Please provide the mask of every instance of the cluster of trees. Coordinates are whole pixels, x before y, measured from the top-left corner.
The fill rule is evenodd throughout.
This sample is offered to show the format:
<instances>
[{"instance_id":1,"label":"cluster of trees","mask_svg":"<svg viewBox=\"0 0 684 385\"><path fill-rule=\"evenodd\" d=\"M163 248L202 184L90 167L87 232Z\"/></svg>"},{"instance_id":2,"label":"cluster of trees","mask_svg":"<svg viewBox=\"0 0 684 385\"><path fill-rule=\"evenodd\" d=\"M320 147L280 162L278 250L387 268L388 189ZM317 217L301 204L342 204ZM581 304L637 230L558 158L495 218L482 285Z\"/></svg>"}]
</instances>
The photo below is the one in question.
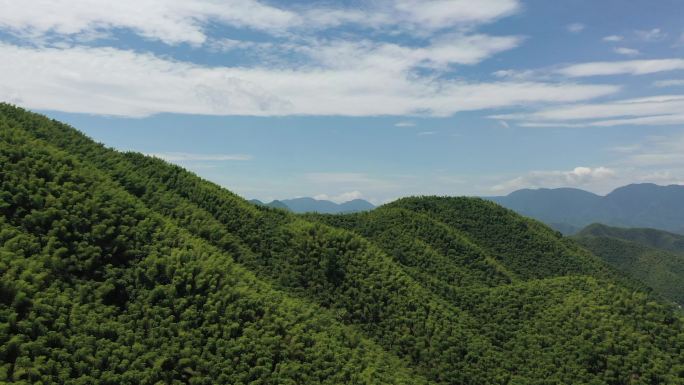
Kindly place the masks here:
<instances>
[{"instance_id":1,"label":"cluster of trees","mask_svg":"<svg viewBox=\"0 0 684 385\"><path fill-rule=\"evenodd\" d=\"M684 377L682 320L670 307L654 300L590 254L537 223L526 220L491 203L473 199L419 198L401 200L368 213L332 216L320 215L299 216L277 209L257 207L179 167L135 153L120 153L95 143L67 125L6 105L0 105L1 218L0 313L0 381L95 383L418 383L463 384L670 384Z\"/></svg>"}]
</instances>

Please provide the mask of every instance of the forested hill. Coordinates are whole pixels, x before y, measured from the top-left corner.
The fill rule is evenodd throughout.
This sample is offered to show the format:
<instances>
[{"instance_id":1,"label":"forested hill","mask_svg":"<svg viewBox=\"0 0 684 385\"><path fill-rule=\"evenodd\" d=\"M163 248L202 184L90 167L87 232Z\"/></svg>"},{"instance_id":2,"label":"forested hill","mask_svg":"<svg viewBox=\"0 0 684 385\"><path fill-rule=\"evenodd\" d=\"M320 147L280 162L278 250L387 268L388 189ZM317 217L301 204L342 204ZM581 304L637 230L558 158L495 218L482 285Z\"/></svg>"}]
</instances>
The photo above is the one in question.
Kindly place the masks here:
<instances>
[{"instance_id":1,"label":"forested hill","mask_svg":"<svg viewBox=\"0 0 684 385\"><path fill-rule=\"evenodd\" d=\"M665 297L684 306L684 236L653 229L630 229L611 227L598 224L593 224L584 229L572 238L613 266L641 280Z\"/></svg>"},{"instance_id":2,"label":"forested hill","mask_svg":"<svg viewBox=\"0 0 684 385\"><path fill-rule=\"evenodd\" d=\"M579 237L610 237L638 243L646 246L665 250L680 253L684 253L684 235L677 234L655 229L645 228L623 228L607 226L602 224L592 224L581 230L577 235Z\"/></svg>"},{"instance_id":3,"label":"forested hill","mask_svg":"<svg viewBox=\"0 0 684 385\"><path fill-rule=\"evenodd\" d=\"M8 105L0 105L0 382L90 384L429 384L681 384L684 377L684 322L671 306L647 294L637 283L612 270L599 259L547 227L480 199L426 197L404 199L364 214L299 216L284 211L253 205L226 190L174 165L135 153L122 153L100 146L69 126Z\"/></svg>"}]
</instances>

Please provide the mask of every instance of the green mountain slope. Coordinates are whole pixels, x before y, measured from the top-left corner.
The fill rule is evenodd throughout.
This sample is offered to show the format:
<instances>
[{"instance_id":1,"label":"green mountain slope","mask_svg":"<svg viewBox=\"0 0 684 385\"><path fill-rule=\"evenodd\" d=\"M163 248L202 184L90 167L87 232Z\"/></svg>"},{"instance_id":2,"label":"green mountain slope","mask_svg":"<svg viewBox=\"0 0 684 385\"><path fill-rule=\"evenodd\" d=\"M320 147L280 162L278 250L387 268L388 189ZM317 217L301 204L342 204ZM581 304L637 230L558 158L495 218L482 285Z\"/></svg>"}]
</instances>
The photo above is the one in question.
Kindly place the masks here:
<instances>
[{"instance_id":1,"label":"green mountain slope","mask_svg":"<svg viewBox=\"0 0 684 385\"><path fill-rule=\"evenodd\" d=\"M677 234L655 229L645 228L625 228L613 227L600 224L592 224L581 230L576 236L581 237L591 236L598 237L607 237L616 238L628 241L632 241L646 246L679 253L684 253L684 235Z\"/></svg>"},{"instance_id":2,"label":"green mountain slope","mask_svg":"<svg viewBox=\"0 0 684 385\"><path fill-rule=\"evenodd\" d=\"M346 216L298 216L285 211L253 205L226 190L162 160L106 149L66 125L2 104L0 122L3 133L2 183L3 247L0 313L3 346L0 376L14 380L83 383L377 383L518 384L576 383L580 384L677 383L684 375L682 320L667 305L654 300L590 254L537 223L480 200L427 198L404 199L369 213ZM76 175L70 179L57 179L49 173L63 168ZM112 226L97 227L101 219L114 221ZM85 194L64 202L73 190ZM108 322L121 334L106 334ZM35 151L53 154L43 160Z\"/></svg>"},{"instance_id":3,"label":"green mountain slope","mask_svg":"<svg viewBox=\"0 0 684 385\"><path fill-rule=\"evenodd\" d=\"M623 229L594 224L581 231L574 239L610 264L642 281L665 297L684 306L684 236L651 229Z\"/></svg>"},{"instance_id":4,"label":"green mountain slope","mask_svg":"<svg viewBox=\"0 0 684 385\"><path fill-rule=\"evenodd\" d=\"M226 383L421 383L426 381L405 371L397 360L311 304L283 294L234 263L231 257L153 212L101 173L1 122L0 159L2 166L1 231L0 342L0 380L23 383L103 383L120 384L189 383L203 384Z\"/></svg>"}]
</instances>

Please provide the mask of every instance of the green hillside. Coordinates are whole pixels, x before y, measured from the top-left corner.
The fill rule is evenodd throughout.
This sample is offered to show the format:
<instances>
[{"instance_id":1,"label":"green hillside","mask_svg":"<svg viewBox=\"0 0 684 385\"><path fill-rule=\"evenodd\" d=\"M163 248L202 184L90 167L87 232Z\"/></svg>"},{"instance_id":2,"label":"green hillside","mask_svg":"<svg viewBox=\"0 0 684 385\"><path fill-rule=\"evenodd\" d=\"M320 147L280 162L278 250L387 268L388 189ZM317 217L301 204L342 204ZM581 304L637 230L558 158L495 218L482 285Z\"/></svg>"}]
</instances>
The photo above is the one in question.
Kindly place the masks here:
<instances>
[{"instance_id":1,"label":"green hillside","mask_svg":"<svg viewBox=\"0 0 684 385\"><path fill-rule=\"evenodd\" d=\"M613 266L641 280L666 298L684 305L684 236L653 229L625 229L595 224L587 227L574 237L578 242Z\"/></svg>"},{"instance_id":2,"label":"green hillside","mask_svg":"<svg viewBox=\"0 0 684 385\"><path fill-rule=\"evenodd\" d=\"M302 216L251 204L228 191L164 161L134 153L120 153L97 144L70 127L8 105L0 105L1 219L0 382L102 384L150 383L233 384L359 383L516 384L679 384L684 376L684 323L669 305L657 301L592 255L542 225L479 199L426 197L400 200L368 213L334 216L316 215Z\"/></svg>"},{"instance_id":3,"label":"green hillside","mask_svg":"<svg viewBox=\"0 0 684 385\"><path fill-rule=\"evenodd\" d=\"M576 236L581 237L591 236L598 237L610 237L638 243L642 245L655 248L680 253L684 253L684 235L672 233L666 231L648 228L627 228L613 227L600 224L592 224L581 230Z\"/></svg>"}]
</instances>

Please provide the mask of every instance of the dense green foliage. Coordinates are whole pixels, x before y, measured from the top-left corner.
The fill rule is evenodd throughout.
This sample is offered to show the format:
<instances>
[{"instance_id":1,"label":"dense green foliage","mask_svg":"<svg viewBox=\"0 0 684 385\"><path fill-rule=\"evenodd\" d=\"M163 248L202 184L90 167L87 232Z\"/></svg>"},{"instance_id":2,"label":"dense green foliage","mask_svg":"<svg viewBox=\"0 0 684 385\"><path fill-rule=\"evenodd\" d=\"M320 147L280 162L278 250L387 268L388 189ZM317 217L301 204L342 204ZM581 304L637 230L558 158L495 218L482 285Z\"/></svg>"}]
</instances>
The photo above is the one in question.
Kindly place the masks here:
<instances>
[{"instance_id":1,"label":"dense green foliage","mask_svg":"<svg viewBox=\"0 0 684 385\"><path fill-rule=\"evenodd\" d=\"M665 297L684 306L684 236L653 229L628 229L611 227L599 224L595 224L587 227L574 237L578 242L613 266L639 279Z\"/></svg>"},{"instance_id":2,"label":"dense green foliage","mask_svg":"<svg viewBox=\"0 0 684 385\"><path fill-rule=\"evenodd\" d=\"M96 144L67 125L6 105L0 105L1 220L0 289L0 381L60 383L411 383L470 384L679 384L684 376L682 321L669 306L653 299L583 249L540 224L478 199L414 198L401 200L368 213L340 216L309 215L304 218L281 210L254 206L231 193L176 166L134 153L120 153Z\"/></svg>"},{"instance_id":3,"label":"dense green foliage","mask_svg":"<svg viewBox=\"0 0 684 385\"><path fill-rule=\"evenodd\" d=\"M632 241L642 245L659 249L680 253L684 253L684 235L677 234L655 229L645 228L625 228L613 227L600 224L592 224L581 230L576 237L607 237L616 238L628 241Z\"/></svg>"},{"instance_id":4,"label":"dense green foliage","mask_svg":"<svg viewBox=\"0 0 684 385\"><path fill-rule=\"evenodd\" d=\"M395 360L358 334L306 303L276 291L233 262L229 255L188 234L152 211L95 170L16 131L2 125L0 157L3 166L0 269L2 276L0 315L1 366L0 381L58 383L154 384L158 382L203 384L226 383L418 383L425 381L405 373Z\"/></svg>"}]
</instances>

